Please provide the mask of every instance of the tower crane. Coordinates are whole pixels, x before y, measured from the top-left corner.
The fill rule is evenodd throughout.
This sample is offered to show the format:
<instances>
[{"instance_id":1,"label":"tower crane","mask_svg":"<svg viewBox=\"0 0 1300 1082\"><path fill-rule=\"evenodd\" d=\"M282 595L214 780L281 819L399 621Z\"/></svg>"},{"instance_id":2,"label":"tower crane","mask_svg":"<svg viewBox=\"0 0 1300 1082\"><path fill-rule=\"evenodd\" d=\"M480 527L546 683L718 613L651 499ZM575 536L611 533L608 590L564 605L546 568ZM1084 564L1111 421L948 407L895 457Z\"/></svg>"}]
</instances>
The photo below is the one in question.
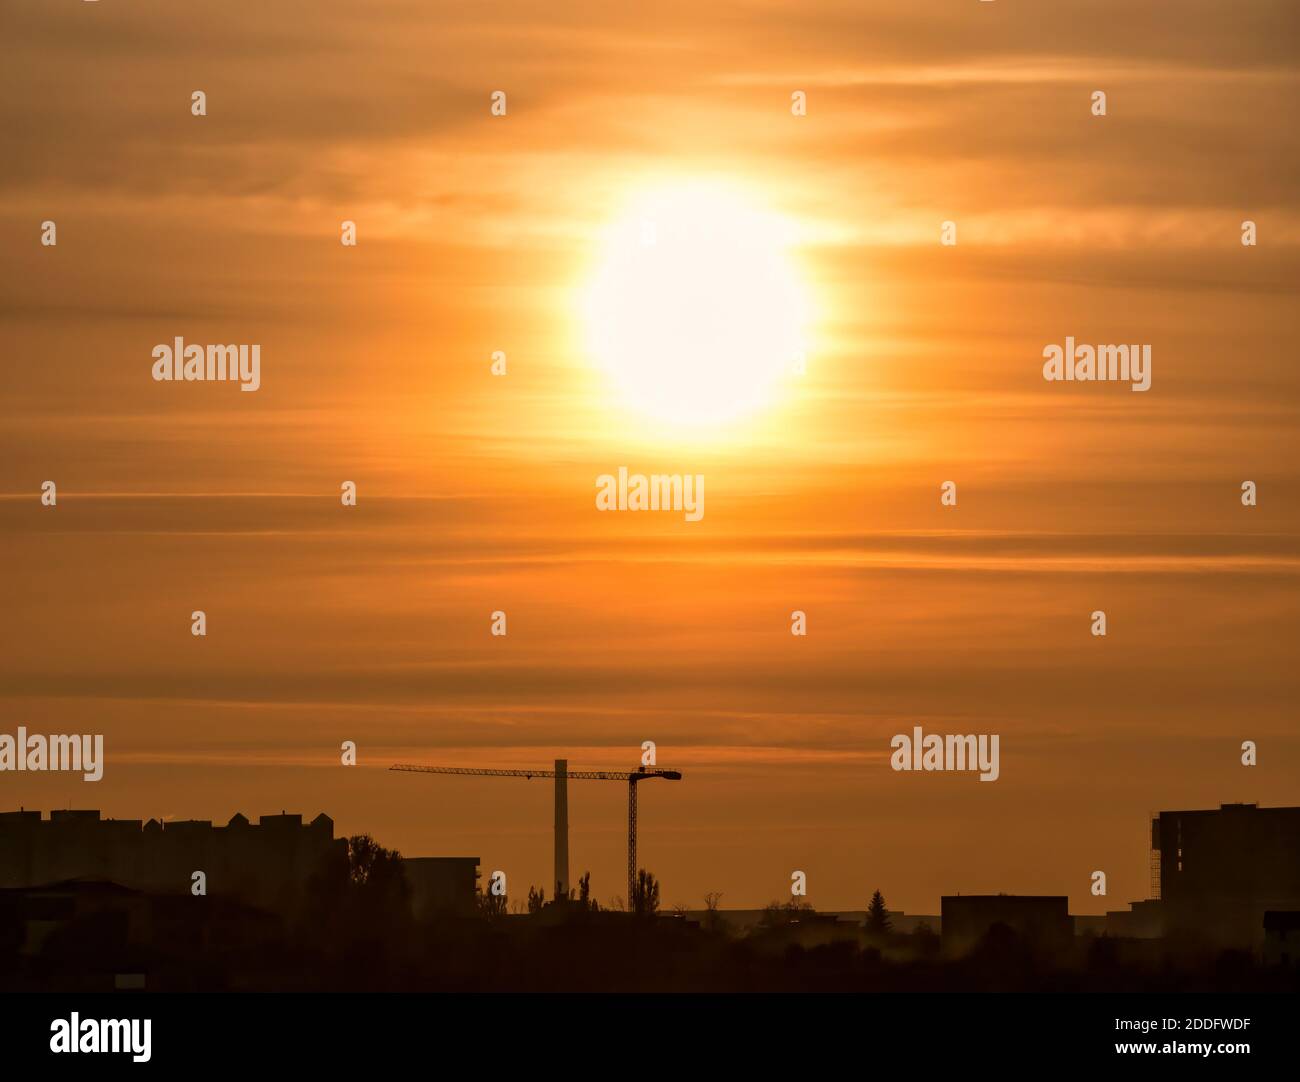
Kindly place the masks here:
<instances>
[{"instance_id":1,"label":"tower crane","mask_svg":"<svg viewBox=\"0 0 1300 1082\"><path fill-rule=\"evenodd\" d=\"M567 798L567 779L627 782L628 787L628 907L632 907L636 887L637 865L637 787L640 782L656 777L674 781L682 779L681 773L675 770L641 767L635 771L568 771L567 760L557 759L553 770L470 768L396 764L389 770L408 772L449 775L538 778L553 778L555 782L555 814L554 829L556 897L567 898L569 888Z\"/></svg>"}]
</instances>

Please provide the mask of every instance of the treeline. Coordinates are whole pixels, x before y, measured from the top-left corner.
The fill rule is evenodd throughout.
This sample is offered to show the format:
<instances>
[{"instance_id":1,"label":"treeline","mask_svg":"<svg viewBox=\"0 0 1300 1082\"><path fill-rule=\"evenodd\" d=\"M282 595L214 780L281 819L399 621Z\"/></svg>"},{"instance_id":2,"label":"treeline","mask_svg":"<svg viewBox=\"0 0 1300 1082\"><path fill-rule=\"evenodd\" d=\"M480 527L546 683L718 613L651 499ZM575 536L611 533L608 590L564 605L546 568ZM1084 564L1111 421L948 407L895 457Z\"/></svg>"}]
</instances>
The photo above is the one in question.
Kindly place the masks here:
<instances>
[{"instance_id":1,"label":"treeline","mask_svg":"<svg viewBox=\"0 0 1300 1082\"><path fill-rule=\"evenodd\" d=\"M429 913L417 919L401 857L362 834L317 874L290 912L274 915L222 898L126 894L133 913L107 907L62 923L33 951L7 913L0 909L0 990L109 989L119 974L141 974L154 990L523 991L1041 991L1300 990L1296 968L1265 968L1246 953L1199 951L1175 944L1080 938L1066 951L1047 956L1004 926L997 926L964 958L945 958L938 935L923 925L907 935L893 931L882 893L875 891L861 925L819 913L803 899L770 904L752 929L731 925L716 892L706 895L701 913L662 909L660 884L648 870L639 873L633 898L596 903L588 872L566 899L549 899L535 886L517 901L486 891L463 912Z\"/></svg>"}]
</instances>

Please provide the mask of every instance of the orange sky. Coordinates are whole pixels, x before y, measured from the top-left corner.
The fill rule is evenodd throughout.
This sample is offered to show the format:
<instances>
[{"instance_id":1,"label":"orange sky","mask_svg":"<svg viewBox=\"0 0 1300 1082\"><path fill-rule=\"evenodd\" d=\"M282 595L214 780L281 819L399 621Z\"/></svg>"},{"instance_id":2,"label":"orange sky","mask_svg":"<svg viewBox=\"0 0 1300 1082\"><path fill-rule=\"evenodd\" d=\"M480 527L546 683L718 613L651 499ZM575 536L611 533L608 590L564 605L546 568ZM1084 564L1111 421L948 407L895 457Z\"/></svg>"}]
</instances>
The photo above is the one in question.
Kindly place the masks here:
<instances>
[{"instance_id":1,"label":"orange sky","mask_svg":"<svg viewBox=\"0 0 1300 1082\"><path fill-rule=\"evenodd\" d=\"M0 551L6 576L0 635L0 729L105 733L105 780L0 774L0 807L98 806L111 816L201 818L320 810L411 855L472 854L508 873L512 897L550 879L550 788L544 783L393 776L390 762L633 768L643 739L686 779L643 791L641 852L671 902L753 906L787 895L791 871L805 870L814 905L859 908L878 886L893 908L936 913L942 892L1068 893L1074 912L1098 912L1146 895L1145 814L1157 808L1300 803L1295 643L1300 624L1295 287L1300 269L1295 5L955 2L473 6L408 3L99 3L10 6L0 67L0 344ZM797 228L797 260L816 305L815 349L773 407L725 429L686 437L623 408L583 350L579 302L603 228L635 189L701 176L743 186ZM572 861L602 900L623 891L623 787L573 783ZM593 481L618 467L707 476L705 519L596 513ZM1067 337L1153 344L1153 388L1043 382L1041 350ZM888 740L912 729L1001 734L1001 779L891 772ZM175 338L262 344L262 389L151 381L152 346ZM343 739L359 743L361 766L337 766ZM1260 766L1238 765L1243 739L1259 742ZM1109 897L1088 896L1093 869L1108 872ZM938 506L943 480L959 483L959 507ZM809 613L808 638L789 635L793 609ZM1109 614L1106 639L1087 633L1094 608ZM208 612L207 638L189 635L189 612ZM357 508L339 506L341 480L358 483ZM1241 220L1259 223L1258 247L1239 244ZM510 616L505 640L487 633L495 609ZM1240 506L1244 479L1259 483L1259 507ZM357 222L358 247L338 244L342 220ZM492 351L507 351L509 376L489 375ZM1108 92L1107 117L1089 115L1093 89ZM489 116L494 89L508 92L508 116ZM941 221L957 222L957 247L938 244ZM43 220L58 222L58 246L39 245ZM208 116L190 116L192 90L207 92ZM38 502L46 479L59 486L57 509ZM790 116L795 89L808 93L808 116Z\"/></svg>"}]
</instances>

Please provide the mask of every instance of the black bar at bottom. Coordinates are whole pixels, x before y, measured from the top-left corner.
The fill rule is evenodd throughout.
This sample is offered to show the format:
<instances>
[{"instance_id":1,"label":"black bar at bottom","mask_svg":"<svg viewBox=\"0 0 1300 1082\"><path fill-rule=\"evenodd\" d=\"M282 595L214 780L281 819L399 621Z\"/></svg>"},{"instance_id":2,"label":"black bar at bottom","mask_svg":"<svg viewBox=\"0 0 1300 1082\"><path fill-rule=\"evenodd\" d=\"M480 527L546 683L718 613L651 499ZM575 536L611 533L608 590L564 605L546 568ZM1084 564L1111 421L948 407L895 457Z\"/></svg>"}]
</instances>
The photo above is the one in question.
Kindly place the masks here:
<instances>
[{"instance_id":1,"label":"black bar at bottom","mask_svg":"<svg viewBox=\"0 0 1300 1082\"><path fill-rule=\"evenodd\" d=\"M1187 1065L1200 1061L1238 1076L1291 1055L1296 1015L1295 995L923 994L682 995L492 994L52 994L0 996L0 1062L5 1068L80 1065L91 1070L114 1061L134 1069L225 1068L280 1064L300 1070L398 1067L495 1073L499 1068L555 1066L599 1075L621 1058L640 1060L663 1073L692 1072L706 1062L801 1067L898 1063L963 1065L971 1069L1134 1062Z\"/></svg>"}]
</instances>

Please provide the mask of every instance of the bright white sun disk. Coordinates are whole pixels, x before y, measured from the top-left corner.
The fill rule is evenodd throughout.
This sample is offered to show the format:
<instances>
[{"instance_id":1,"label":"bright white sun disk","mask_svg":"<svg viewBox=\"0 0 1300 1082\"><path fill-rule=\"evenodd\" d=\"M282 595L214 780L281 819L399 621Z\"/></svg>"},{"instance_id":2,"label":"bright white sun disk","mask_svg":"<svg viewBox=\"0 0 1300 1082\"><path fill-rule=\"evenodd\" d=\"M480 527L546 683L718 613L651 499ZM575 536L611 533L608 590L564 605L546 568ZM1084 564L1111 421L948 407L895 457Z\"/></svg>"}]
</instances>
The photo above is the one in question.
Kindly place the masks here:
<instances>
[{"instance_id":1,"label":"bright white sun disk","mask_svg":"<svg viewBox=\"0 0 1300 1082\"><path fill-rule=\"evenodd\" d=\"M737 192L705 184L666 189L641 198L607 231L602 257L586 297L587 345L597 363L607 371L625 404L660 421L687 426L715 425L750 413L769 403L804 353L807 303L787 250L788 228L781 220L756 208Z\"/></svg>"}]
</instances>

